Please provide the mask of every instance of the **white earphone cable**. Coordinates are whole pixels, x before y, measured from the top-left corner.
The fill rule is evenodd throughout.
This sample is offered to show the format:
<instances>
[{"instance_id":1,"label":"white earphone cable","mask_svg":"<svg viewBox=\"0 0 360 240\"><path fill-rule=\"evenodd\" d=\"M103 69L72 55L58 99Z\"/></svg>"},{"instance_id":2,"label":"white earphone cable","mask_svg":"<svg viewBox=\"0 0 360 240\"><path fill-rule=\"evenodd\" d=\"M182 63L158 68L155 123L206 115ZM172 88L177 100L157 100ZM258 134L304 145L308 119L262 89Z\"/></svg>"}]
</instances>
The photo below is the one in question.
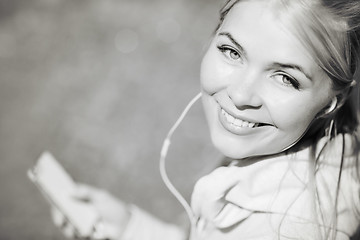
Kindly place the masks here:
<instances>
[{"instance_id":1,"label":"white earphone cable","mask_svg":"<svg viewBox=\"0 0 360 240\"><path fill-rule=\"evenodd\" d=\"M165 184L169 190L171 192L184 208L189 218L191 224L191 228L190 230L192 233L192 230L196 224L196 220L191 208L189 204L173 185L167 175L166 170L165 162L168 150L169 147L171 142L170 140L174 132L180 124L190 109L197 100L201 98L201 93L199 93L191 100L185 108L180 116L169 131L166 138L165 139L162 146L160 157L159 167L161 176ZM192 234L191 232L190 235Z\"/></svg>"}]
</instances>

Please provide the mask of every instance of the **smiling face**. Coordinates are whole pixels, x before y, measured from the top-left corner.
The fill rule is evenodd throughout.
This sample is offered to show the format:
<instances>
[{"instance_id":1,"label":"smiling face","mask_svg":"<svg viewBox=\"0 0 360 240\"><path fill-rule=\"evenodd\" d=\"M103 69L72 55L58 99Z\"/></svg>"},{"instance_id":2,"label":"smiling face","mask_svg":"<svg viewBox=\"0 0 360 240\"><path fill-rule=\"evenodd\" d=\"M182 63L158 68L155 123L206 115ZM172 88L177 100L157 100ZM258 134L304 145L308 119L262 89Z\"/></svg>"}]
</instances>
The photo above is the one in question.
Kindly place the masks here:
<instances>
[{"instance_id":1,"label":"smiling face","mask_svg":"<svg viewBox=\"0 0 360 240\"><path fill-rule=\"evenodd\" d=\"M208 122L213 143L226 156L237 159L261 155L274 154L282 151L299 140L307 130L313 120L331 101L336 96L331 87L331 82L317 65L306 49L301 44L297 38L283 25L277 11L265 1L245 1L237 4L232 8L216 33L203 59L201 69L201 82L204 108Z\"/></svg>"}]
</instances>

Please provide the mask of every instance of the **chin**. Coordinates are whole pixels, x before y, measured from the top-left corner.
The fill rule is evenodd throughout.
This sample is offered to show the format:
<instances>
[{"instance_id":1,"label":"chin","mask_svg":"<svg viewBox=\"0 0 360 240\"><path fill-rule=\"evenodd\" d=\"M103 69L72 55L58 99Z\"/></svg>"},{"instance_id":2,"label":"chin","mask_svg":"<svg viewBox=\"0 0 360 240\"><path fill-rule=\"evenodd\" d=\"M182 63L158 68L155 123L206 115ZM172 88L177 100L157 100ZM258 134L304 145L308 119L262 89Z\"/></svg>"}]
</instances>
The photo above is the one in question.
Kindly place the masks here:
<instances>
[{"instance_id":1,"label":"chin","mask_svg":"<svg viewBox=\"0 0 360 240\"><path fill-rule=\"evenodd\" d=\"M233 139L227 139L219 137L219 135L215 133L212 133L211 136L212 142L215 147L219 151L225 156L229 158L239 160L247 158L258 155L262 155L253 151L254 149L246 147L246 144L239 141L237 141Z\"/></svg>"},{"instance_id":2,"label":"chin","mask_svg":"<svg viewBox=\"0 0 360 240\"><path fill-rule=\"evenodd\" d=\"M220 133L215 130L211 132L211 138L212 142L215 147L219 151L225 156L232 159L236 160L247 159L252 157L267 156L272 155L283 152L291 143L281 143L280 139L279 141L268 139L264 141L246 138L247 137L241 138L237 136L230 136L226 134L224 135ZM271 144L274 142L274 141L280 143L275 146ZM270 145L272 148L269 148Z\"/></svg>"}]
</instances>

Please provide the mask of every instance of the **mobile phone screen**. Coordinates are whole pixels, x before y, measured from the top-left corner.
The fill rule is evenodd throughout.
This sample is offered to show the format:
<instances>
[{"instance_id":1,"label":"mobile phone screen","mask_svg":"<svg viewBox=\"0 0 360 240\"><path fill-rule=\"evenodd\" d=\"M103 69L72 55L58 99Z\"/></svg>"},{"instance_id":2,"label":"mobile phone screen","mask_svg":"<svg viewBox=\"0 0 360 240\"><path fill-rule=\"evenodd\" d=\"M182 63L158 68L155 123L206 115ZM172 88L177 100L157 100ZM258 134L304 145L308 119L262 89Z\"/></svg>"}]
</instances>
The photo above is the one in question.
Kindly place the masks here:
<instances>
[{"instance_id":1,"label":"mobile phone screen","mask_svg":"<svg viewBox=\"0 0 360 240\"><path fill-rule=\"evenodd\" d=\"M92 204L74 198L77 186L71 177L65 170L49 152L44 152L40 157L34 167L28 171L28 175L31 180L40 190L51 206L56 208L63 213L67 221L68 221L74 226L79 237L86 237L91 235L94 229L93 228L95 224L99 219L98 213Z\"/></svg>"}]
</instances>

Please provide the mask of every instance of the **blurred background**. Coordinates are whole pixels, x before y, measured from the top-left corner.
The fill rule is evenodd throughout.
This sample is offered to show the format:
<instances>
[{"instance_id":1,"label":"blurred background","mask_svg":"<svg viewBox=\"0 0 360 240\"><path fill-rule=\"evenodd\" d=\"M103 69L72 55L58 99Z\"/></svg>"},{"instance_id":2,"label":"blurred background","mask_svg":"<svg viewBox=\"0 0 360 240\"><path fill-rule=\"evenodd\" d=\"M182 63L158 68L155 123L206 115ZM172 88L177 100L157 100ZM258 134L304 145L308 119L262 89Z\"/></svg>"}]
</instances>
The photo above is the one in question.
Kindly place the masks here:
<instances>
[{"instance_id":1,"label":"blurred background","mask_svg":"<svg viewBox=\"0 0 360 240\"><path fill-rule=\"evenodd\" d=\"M77 181L105 189L124 201L134 203L168 222L177 222L183 210L163 184L158 171L158 160L162 142L167 132L189 100L199 92L199 69L202 56L218 19L218 12L224 1L212 0L0 0L0 221L0 240L21 239L64 239L51 222L49 207L36 187L28 180L26 173L43 151L50 151L73 177ZM167 165L169 177L188 200L194 183L201 176L212 170L221 161L221 155L212 148L200 103L197 103L186 118L183 124L175 134L170 148Z\"/></svg>"}]
</instances>

